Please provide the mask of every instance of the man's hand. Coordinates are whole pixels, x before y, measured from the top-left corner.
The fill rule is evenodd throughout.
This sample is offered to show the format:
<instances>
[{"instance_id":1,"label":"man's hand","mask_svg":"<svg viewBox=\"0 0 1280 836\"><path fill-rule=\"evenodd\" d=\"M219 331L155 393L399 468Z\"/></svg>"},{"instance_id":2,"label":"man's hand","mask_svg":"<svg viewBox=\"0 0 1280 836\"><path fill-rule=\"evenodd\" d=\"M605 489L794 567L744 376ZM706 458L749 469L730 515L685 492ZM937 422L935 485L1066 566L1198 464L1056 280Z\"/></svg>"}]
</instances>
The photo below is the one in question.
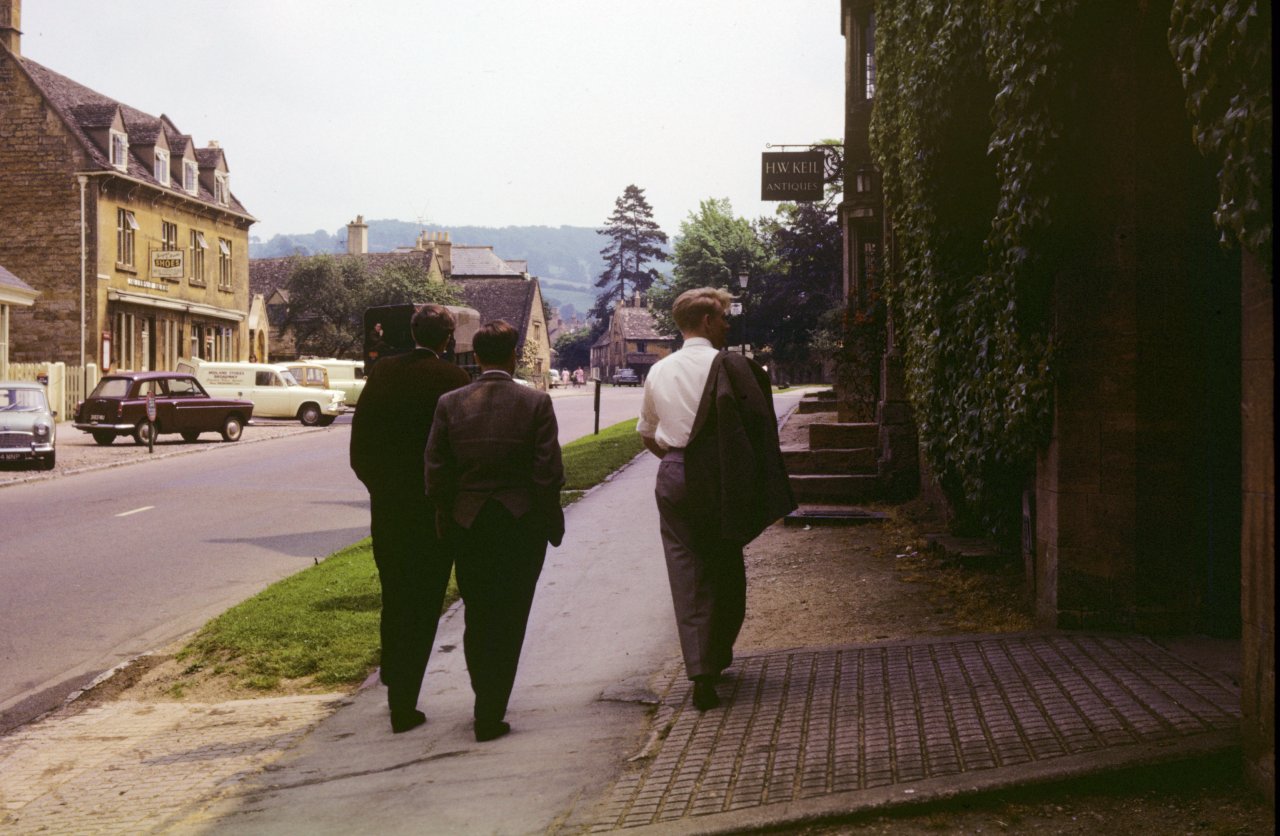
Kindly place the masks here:
<instances>
[{"instance_id":1,"label":"man's hand","mask_svg":"<svg viewBox=\"0 0 1280 836\"><path fill-rule=\"evenodd\" d=\"M666 451L656 442L656 439L642 435L642 440L646 449L659 458L663 457Z\"/></svg>"}]
</instances>

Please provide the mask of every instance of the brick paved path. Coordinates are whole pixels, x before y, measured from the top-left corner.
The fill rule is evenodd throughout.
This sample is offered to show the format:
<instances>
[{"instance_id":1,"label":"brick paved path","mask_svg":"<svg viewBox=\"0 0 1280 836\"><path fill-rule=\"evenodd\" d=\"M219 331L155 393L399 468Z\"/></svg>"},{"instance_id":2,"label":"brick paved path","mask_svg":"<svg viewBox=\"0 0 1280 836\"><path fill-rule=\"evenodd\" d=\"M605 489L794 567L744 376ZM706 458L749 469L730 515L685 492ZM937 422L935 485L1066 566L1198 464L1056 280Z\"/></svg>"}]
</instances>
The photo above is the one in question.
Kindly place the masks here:
<instances>
[{"instance_id":1,"label":"brick paved path","mask_svg":"<svg viewBox=\"0 0 1280 836\"><path fill-rule=\"evenodd\" d=\"M688 830L712 829L722 816L698 823L696 817L775 805L840 794L855 808L859 792L883 801L886 788L909 798L917 789L937 795L940 779L961 779L972 785L972 776L1099 755L1161 743L1182 743L1199 735L1233 733L1239 724L1239 692L1191 667L1144 638L1067 634L1021 634L1013 636L949 639L827 649L772 652L740 657L719 687L723 707L701 714L690 706L688 681L674 675L657 722L671 728L649 764L621 778L593 831L660 824L662 833L683 822Z\"/></svg>"},{"instance_id":2,"label":"brick paved path","mask_svg":"<svg viewBox=\"0 0 1280 836\"><path fill-rule=\"evenodd\" d=\"M57 712L0 739L0 830L8 833L109 834L165 832L183 820L197 802L206 801L269 764L343 700L331 695L245 700L215 704L113 702L74 713Z\"/></svg>"}]
</instances>

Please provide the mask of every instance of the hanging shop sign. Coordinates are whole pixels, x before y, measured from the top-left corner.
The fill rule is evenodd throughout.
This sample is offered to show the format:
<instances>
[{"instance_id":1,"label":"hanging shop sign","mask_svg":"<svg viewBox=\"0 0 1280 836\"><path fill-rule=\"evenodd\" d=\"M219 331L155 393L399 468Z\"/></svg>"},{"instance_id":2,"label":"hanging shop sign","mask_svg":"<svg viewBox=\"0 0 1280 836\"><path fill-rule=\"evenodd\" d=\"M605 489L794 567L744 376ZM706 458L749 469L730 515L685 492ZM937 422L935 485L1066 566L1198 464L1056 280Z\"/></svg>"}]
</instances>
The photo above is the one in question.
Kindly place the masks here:
<instances>
[{"instance_id":1,"label":"hanging shop sign","mask_svg":"<svg viewBox=\"0 0 1280 836\"><path fill-rule=\"evenodd\" d=\"M818 151L800 152L762 152L762 201L818 201L824 198L825 153Z\"/></svg>"},{"instance_id":2,"label":"hanging shop sign","mask_svg":"<svg viewBox=\"0 0 1280 836\"><path fill-rule=\"evenodd\" d=\"M150 255L150 277L154 279L179 279L183 278L184 260L184 252L180 250L151 250Z\"/></svg>"}]
</instances>

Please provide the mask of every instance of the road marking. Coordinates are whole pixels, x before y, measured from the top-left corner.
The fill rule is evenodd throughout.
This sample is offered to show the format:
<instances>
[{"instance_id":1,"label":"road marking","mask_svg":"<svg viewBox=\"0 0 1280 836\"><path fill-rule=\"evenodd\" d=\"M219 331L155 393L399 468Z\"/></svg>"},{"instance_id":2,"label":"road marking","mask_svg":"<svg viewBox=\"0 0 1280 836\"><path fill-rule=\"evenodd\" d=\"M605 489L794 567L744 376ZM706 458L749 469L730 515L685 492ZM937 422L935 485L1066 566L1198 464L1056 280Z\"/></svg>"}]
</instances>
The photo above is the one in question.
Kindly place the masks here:
<instances>
[{"instance_id":1,"label":"road marking","mask_svg":"<svg viewBox=\"0 0 1280 836\"><path fill-rule=\"evenodd\" d=\"M116 517L125 517L134 514L154 509L156 506L145 506L139 508L117 514Z\"/></svg>"}]
</instances>

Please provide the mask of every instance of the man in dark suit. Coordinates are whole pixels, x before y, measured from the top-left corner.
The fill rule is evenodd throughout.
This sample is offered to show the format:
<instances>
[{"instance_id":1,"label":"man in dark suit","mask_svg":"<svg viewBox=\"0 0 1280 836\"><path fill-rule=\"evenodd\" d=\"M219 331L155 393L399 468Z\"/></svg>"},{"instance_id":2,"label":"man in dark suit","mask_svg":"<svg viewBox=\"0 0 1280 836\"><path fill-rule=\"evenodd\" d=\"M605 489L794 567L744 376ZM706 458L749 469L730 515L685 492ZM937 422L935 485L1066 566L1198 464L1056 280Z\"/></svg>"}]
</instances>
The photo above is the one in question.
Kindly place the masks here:
<instances>
[{"instance_id":1,"label":"man in dark suit","mask_svg":"<svg viewBox=\"0 0 1280 836\"><path fill-rule=\"evenodd\" d=\"M485 324L473 337L473 350L483 373L473 384L441 397L425 455L426 484L455 557L457 578L465 613L464 651L474 693L474 732L477 741L493 740L511 730L504 719L515 676L536 583L542 569L547 543L558 546L565 528L558 495L564 480L557 424L549 395L513 381L518 334L512 326L500 320Z\"/></svg>"},{"instance_id":2,"label":"man in dark suit","mask_svg":"<svg viewBox=\"0 0 1280 836\"><path fill-rule=\"evenodd\" d=\"M386 684L393 732L404 732L425 722L425 715L416 708L453 560L437 535L434 510L427 500L421 462L439 397L470 382L469 374L440 358L455 328L455 318L446 307L430 304L419 309L410 322L416 345L412 352L380 359L366 384L353 420L350 447L350 465L370 493L372 547L382 589L381 638L381 679Z\"/></svg>"}]
</instances>

